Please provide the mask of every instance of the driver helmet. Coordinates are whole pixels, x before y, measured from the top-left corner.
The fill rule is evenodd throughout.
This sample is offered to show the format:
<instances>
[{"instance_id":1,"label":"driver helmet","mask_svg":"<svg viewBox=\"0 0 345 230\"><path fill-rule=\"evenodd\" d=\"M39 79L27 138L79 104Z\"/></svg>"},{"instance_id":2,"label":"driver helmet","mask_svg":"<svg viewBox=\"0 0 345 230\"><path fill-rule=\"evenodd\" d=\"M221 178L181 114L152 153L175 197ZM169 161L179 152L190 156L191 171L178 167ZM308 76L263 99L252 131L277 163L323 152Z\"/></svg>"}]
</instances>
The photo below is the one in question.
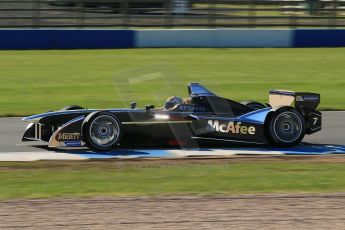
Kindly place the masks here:
<instances>
[{"instance_id":1,"label":"driver helmet","mask_svg":"<svg viewBox=\"0 0 345 230\"><path fill-rule=\"evenodd\" d=\"M183 99L181 97L175 96L171 96L173 97L169 97L166 102L164 108L164 109L168 110L173 108L175 106L179 104L182 104L183 103Z\"/></svg>"}]
</instances>

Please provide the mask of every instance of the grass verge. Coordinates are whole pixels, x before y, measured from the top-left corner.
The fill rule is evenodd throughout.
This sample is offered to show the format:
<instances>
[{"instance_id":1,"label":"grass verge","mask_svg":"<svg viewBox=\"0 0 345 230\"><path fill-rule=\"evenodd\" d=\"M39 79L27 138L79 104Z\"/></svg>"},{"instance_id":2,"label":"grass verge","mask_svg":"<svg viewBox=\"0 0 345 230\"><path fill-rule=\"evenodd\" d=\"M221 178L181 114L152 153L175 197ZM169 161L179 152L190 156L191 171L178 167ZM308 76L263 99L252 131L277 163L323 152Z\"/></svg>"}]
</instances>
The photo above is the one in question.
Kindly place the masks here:
<instances>
[{"instance_id":1,"label":"grass verge","mask_svg":"<svg viewBox=\"0 0 345 230\"><path fill-rule=\"evenodd\" d=\"M58 109L66 105L77 104L90 108L105 108L122 107L131 100L136 100L141 108L148 103L161 104L168 96L175 95L186 96L187 92L186 86L187 82L201 82L219 95L237 100L243 100L252 99L264 102L268 100L268 89L281 88L299 91L319 92L322 96L321 109L345 109L345 95L343 91L345 84L345 70L344 66L345 48L266 49L176 49L73 50L47 51L0 51L0 116L13 115L26 115ZM136 79L128 84L127 80L132 77Z\"/></svg>"},{"instance_id":2,"label":"grass verge","mask_svg":"<svg viewBox=\"0 0 345 230\"><path fill-rule=\"evenodd\" d=\"M130 164L119 161L95 162L72 163L64 162L50 162L0 163L0 199L19 198L81 197L100 196L153 195L172 194L176 195L195 194L201 195L230 194L292 192L345 192L345 163L309 162L294 163L288 162L245 162L212 164L190 163L186 164L176 163L154 164L142 163Z\"/></svg>"}]
</instances>

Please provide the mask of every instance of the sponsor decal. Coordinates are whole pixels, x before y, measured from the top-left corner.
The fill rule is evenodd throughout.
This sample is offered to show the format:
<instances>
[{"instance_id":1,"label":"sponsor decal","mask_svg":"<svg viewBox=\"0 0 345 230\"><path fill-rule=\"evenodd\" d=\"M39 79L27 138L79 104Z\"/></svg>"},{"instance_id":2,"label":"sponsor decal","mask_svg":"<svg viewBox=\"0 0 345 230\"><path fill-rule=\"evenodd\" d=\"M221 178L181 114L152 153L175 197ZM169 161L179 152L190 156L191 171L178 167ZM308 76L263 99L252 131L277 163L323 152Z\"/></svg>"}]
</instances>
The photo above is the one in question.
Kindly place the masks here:
<instances>
[{"instance_id":1,"label":"sponsor decal","mask_svg":"<svg viewBox=\"0 0 345 230\"><path fill-rule=\"evenodd\" d=\"M221 123L217 120L208 120L207 130L210 131L215 131L223 133L239 134L248 135L255 135L256 131L256 129L254 126L250 126L242 125L242 123L240 122L233 122Z\"/></svg>"},{"instance_id":2,"label":"sponsor decal","mask_svg":"<svg viewBox=\"0 0 345 230\"><path fill-rule=\"evenodd\" d=\"M315 96L304 96L303 99L307 101L315 101L319 100L319 97Z\"/></svg>"},{"instance_id":3,"label":"sponsor decal","mask_svg":"<svg viewBox=\"0 0 345 230\"><path fill-rule=\"evenodd\" d=\"M183 104L179 106L179 109L182 111L189 111L204 112L206 111L206 108L202 106L194 105L185 105Z\"/></svg>"},{"instance_id":4,"label":"sponsor decal","mask_svg":"<svg viewBox=\"0 0 345 230\"><path fill-rule=\"evenodd\" d=\"M303 97L301 96L297 96L296 99L296 101L304 101Z\"/></svg>"},{"instance_id":5,"label":"sponsor decal","mask_svg":"<svg viewBox=\"0 0 345 230\"><path fill-rule=\"evenodd\" d=\"M58 133L57 138L58 141L71 140L78 140L80 137L80 133Z\"/></svg>"},{"instance_id":6,"label":"sponsor decal","mask_svg":"<svg viewBox=\"0 0 345 230\"><path fill-rule=\"evenodd\" d=\"M65 146L81 146L81 144L82 146L81 141L66 141L64 142Z\"/></svg>"},{"instance_id":7,"label":"sponsor decal","mask_svg":"<svg viewBox=\"0 0 345 230\"><path fill-rule=\"evenodd\" d=\"M301 101L299 102L304 101L318 101L319 99L319 97L315 96L297 96L296 99L296 101Z\"/></svg>"}]
</instances>

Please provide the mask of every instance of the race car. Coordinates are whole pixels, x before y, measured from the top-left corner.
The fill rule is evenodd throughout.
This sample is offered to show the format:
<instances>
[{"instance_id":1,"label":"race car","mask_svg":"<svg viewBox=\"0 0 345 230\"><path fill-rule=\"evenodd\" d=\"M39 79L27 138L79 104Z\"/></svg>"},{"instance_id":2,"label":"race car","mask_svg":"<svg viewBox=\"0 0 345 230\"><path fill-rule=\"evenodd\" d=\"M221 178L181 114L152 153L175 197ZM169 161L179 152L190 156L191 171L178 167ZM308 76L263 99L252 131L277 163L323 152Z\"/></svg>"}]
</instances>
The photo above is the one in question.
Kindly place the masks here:
<instances>
[{"instance_id":1,"label":"race car","mask_svg":"<svg viewBox=\"0 0 345 230\"><path fill-rule=\"evenodd\" d=\"M29 123L22 139L24 141L34 141L38 140L48 142L48 146L53 148L68 147L87 147L96 151L110 151L120 148L143 147L166 147L181 146L187 148L198 144L218 146L240 143L247 144L259 144L289 147L299 144L306 134L312 134L321 130L321 113L315 110L320 102L320 95L315 93L297 92L282 90L270 90L269 95L269 104L264 104L253 101L238 102L218 96L207 89L199 83L189 83L188 88L188 96L184 98L173 96L166 101L165 105L160 108L155 109L153 105L147 105L142 109L138 109L134 101L129 108L121 109L85 109L79 106L68 106L59 111L45 113L22 118Z\"/></svg>"}]
</instances>

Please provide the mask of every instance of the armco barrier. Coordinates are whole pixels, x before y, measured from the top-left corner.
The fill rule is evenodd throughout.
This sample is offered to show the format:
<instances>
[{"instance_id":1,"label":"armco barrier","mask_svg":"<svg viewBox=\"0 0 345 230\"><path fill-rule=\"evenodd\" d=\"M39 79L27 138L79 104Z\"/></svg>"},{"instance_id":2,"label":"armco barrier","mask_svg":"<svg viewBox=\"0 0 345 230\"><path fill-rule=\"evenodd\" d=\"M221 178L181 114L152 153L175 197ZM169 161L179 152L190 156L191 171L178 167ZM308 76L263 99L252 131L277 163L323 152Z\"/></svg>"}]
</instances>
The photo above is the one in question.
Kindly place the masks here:
<instances>
[{"instance_id":1,"label":"armco barrier","mask_svg":"<svg viewBox=\"0 0 345 230\"><path fill-rule=\"evenodd\" d=\"M109 30L71 29L9 29L5 30L0 30L0 50L46 49L97 49L124 48L173 47L203 47L207 48L228 47L319 47L338 47L345 46L345 29L332 30L326 29L308 29L304 30L300 29L294 30L285 29L280 30L270 29L192 29L178 29L166 30L162 29L154 30Z\"/></svg>"},{"instance_id":2,"label":"armco barrier","mask_svg":"<svg viewBox=\"0 0 345 230\"><path fill-rule=\"evenodd\" d=\"M23 30L0 30L0 49L4 50L33 49L96 49L119 48L129 48L134 47L134 31L130 30L57 30L45 30L27 29Z\"/></svg>"}]
</instances>

